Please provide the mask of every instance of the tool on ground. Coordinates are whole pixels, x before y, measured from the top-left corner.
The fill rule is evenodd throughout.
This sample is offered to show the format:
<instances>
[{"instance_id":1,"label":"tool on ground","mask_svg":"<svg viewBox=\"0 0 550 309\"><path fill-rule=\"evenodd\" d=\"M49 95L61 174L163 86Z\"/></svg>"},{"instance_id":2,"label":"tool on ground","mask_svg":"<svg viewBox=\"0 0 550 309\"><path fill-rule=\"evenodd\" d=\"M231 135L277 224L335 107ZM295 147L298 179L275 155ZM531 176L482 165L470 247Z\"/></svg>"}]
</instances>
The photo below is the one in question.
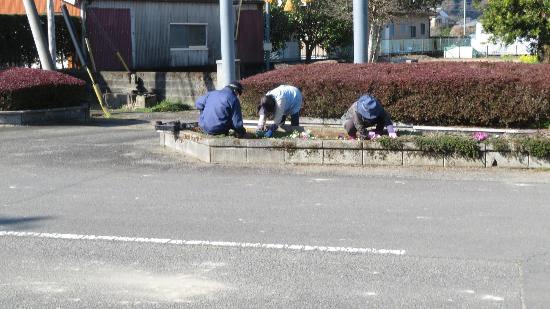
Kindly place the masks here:
<instances>
[{"instance_id":1,"label":"tool on ground","mask_svg":"<svg viewBox=\"0 0 550 309\"><path fill-rule=\"evenodd\" d=\"M178 121L172 121L168 122L156 121L155 126L155 130L160 131L169 131L174 133L178 133L181 130L192 130L198 128L198 123L196 122L191 122L187 123Z\"/></svg>"}]
</instances>

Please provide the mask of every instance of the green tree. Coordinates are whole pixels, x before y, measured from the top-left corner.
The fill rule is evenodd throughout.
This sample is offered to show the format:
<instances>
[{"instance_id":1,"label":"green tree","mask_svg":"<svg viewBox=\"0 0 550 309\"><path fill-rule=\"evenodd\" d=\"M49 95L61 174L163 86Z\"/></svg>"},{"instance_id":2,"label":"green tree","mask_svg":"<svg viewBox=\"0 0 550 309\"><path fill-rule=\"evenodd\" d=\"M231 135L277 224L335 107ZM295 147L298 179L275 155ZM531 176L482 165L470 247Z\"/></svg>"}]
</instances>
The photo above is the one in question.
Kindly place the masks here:
<instances>
[{"instance_id":1,"label":"green tree","mask_svg":"<svg viewBox=\"0 0 550 309\"><path fill-rule=\"evenodd\" d=\"M327 49L348 44L351 42L353 25L333 11L326 9L334 5L334 1L328 0L312 0L306 5L302 5L302 0L288 0L292 1L294 9L288 13L282 11L286 1L279 4L273 4L271 14L271 40L275 47L279 47L284 46L282 42L291 38L297 38L305 49L307 63L311 61L312 55L315 48L319 46Z\"/></svg>"},{"instance_id":2,"label":"green tree","mask_svg":"<svg viewBox=\"0 0 550 309\"><path fill-rule=\"evenodd\" d=\"M481 20L485 31L492 34L497 38L508 44L512 43L517 39L532 39L536 41L535 46L539 60L544 63L550 63L550 0L489 0L483 12Z\"/></svg>"},{"instance_id":3,"label":"green tree","mask_svg":"<svg viewBox=\"0 0 550 309\"><path fill-rule=\"evenodd\" d=\"M295 28L294 24L290 22L289 14L283 11L283 7L279 5L273 4L270 7L270 41L272 44L273 50L281 50L285 48L285 42L293 38L291 37L295 32Z\"/></svg>"}]
</instances>

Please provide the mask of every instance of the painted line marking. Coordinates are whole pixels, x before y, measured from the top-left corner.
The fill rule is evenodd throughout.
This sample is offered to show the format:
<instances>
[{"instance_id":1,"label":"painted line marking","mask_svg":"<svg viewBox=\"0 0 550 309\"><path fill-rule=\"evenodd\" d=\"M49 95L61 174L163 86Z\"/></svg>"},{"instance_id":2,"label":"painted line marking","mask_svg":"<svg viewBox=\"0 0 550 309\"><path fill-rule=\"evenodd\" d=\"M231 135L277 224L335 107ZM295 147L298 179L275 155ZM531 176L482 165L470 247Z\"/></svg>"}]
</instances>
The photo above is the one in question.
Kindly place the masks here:
<instances>
[{"instance_id":1,"label":"painted line marking","mask_svg":"<svg viewBox=\"0 0 550 309\"><path fill-rule=\"evenodd\" d=\"M324 178L314 178L313 181L318 182L322 182L329 181L332 179Z\"/></svg>"},{"instance_id":2,"label":"painted line marking","mask_svg":"<svg viewBox=\"0 0 550 309\"><path fill-rule=\"evenodd\" d=\"M5 236L33 238L67 239L72 240L94 240L120 242L134 242L145 243L168 244L188 246L206 246L236 248L252 248L273 249L297 251L335 252L342 253L372 254L389 255L405 255L406 250L384 249L345 247L321 246L300 245L280 244L249 243L245 242L211 241L197 240L187 240L167 239L136 237L113 236L91 235L51 233L27 232L7 231L0 231L0 237Z\"/></svg>"},{"instance_id":3,"label":"painted line marking","mask_svg":"<svg viewBox=\"0 0 550 309\"><path fill-rule=\"evenodd\" d=\"M504 300L504 298L497 296L490 295L486 295L481 299L485 300L502 301Z\"/></svg>"}]
</instances>

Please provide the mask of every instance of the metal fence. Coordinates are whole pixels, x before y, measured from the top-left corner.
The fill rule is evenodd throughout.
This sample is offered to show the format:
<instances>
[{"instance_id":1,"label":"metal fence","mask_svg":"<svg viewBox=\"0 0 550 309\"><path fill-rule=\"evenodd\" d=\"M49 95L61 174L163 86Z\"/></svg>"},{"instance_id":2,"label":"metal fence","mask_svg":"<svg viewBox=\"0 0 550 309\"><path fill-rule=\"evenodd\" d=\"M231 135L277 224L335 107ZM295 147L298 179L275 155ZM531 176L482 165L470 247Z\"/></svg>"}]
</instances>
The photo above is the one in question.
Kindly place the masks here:
<instances>
[{"instance_id":1,"label":"metal fence","mask_svg":"<svg viewBox=\"0 0 550 309\"><path fill-rule=\"evenodd\" d=\"M458 53L458 56L452 58L464 58L527 54L525 45L515 44L507 46L502 45L479 45L469 37L460 38L450 37L435 37L437 38L417 39L381 40L379 50L379 55L384 56L395 56L411 54L431 54L446 55L452 53ZM315 48L312 55L312 59L316 60L325 59L353 59L353 46L333 48L327 52L323 49L319 47ZM288 42L284 50L272 53L271 59L277 61L299 61L305 59L305 50L299 48L298 42Z\"/></svg>"},{"instance_id":2,"label":"metal fence","mask_svg":"<svg viewBox=\"0 0 550 309\"><path fill-rule=\"evenodd\" d=\"M388 40L381 40L379 51L381 55L390 55L413 54L421 54L438 52L442 52L450 46L471 46L471 41L469 37L465 38L454 38L440 37L438 38L416 39Z\"/></svg>"}]
</instances>

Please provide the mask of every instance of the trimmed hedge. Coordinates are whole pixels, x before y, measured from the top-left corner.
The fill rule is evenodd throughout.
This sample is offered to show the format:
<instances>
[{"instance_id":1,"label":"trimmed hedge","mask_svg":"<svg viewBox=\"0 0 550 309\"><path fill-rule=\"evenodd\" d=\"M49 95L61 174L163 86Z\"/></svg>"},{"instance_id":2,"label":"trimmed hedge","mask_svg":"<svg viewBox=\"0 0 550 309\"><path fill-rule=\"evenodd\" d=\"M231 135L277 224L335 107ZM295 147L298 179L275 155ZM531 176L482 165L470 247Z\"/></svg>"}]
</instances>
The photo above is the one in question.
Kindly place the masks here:
<instances>
[{"instance_id":1,"label":"trimmed hedge","mask_svg":"<svg viewBox=\"0 0 550 309\"><path fill-rule=\"evenodd\" d=\"M243 114L249 117L255 116L257 103L262 95L271 89L281 84L292 84L302 89L304 100L301 116L324 118L339 118L354 101L363 93L370 92L379 98L386 110L391 113L393 120L416 124L506 127L525 127L540 126L546 121L550 120L550 64L489 63L485 62L466 63L462 62L429 62L431 63L371 64L320 64L298 65L268 72L250 77L241 81L246 90L241 97Z\"/></svg>"},{"instance_id":2,"label":"trimmed hedge","mask_svg":"<svg viewBox=\"0 0 550 309\"><path fill-rule=\"evenodd\" d=\"M64 107L81 105L87 98L84 81L62 73L37 69L21 68L11 68L0 72L0 110L4 111L15 110L40 109Z\"/></svg>"}]
</instances>

